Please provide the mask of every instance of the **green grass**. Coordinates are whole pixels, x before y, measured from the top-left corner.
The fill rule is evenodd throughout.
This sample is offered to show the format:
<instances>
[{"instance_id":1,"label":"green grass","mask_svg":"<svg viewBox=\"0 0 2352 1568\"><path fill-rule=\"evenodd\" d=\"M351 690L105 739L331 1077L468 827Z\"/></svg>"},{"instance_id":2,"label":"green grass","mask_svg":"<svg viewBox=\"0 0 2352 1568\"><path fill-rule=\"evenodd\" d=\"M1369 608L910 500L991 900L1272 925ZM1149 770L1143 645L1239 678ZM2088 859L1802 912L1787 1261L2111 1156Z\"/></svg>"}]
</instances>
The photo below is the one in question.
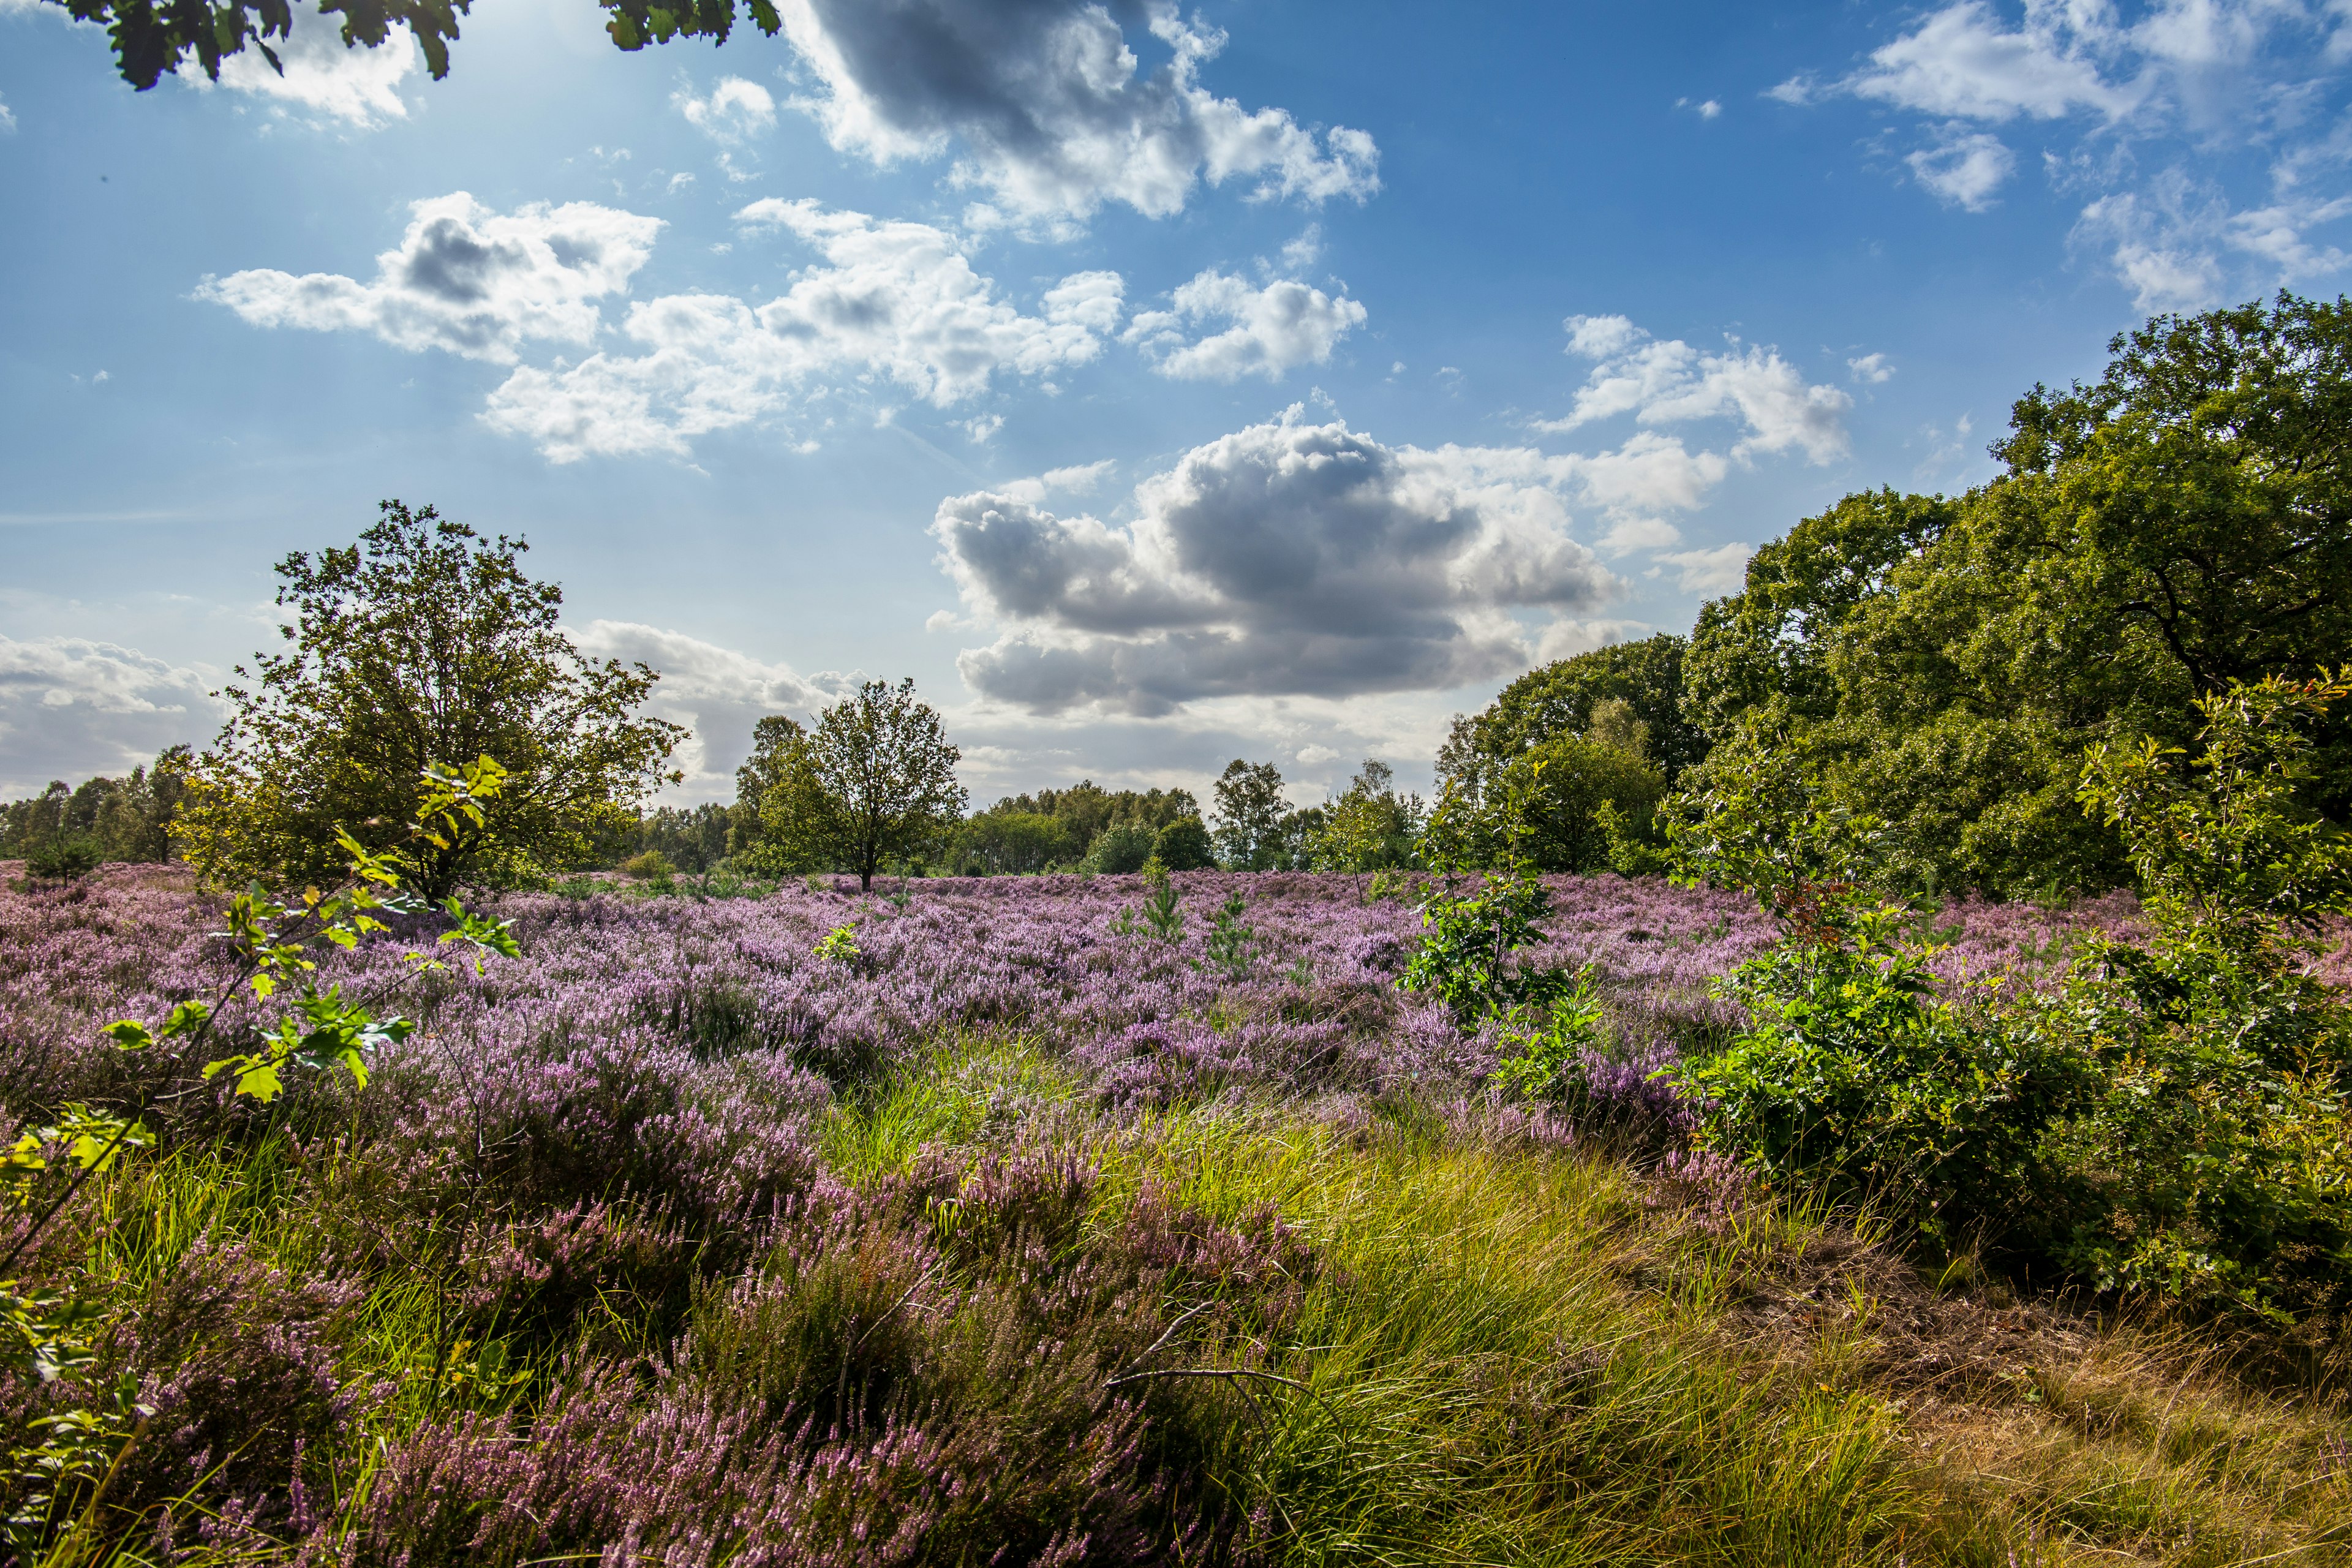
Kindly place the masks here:
<instances>
[{"instance_id":1,"label":"green grass","mask_svg":"<svg viewBox=\"0 0 2352 1568\"><path fill-rule=\"evenodd\" d=\"M1917 1392L1889 1343L1913 1357L1995 1310L1955 1304L1969 1278L1924 1279L1816 1205L1763 1204L1711 1230L1607 1154L1551 1152L1461 1130L1408 1103L1346 1130L1289 1107L1212 1105L1118 1124L1091 1111L1050 1055L1024 1041L961 1039L837 1106L822 1130L827 1164L856 1184L908 1171L922 1152L1049 1143L1080 1151L1102 1171L1082 1237L1102 1238L1150 1186L1234 1223L1270 1205L1310 1244L1314 1273L1280 1324L1170 1352L1159 1369L1259 1371L1214 1457L1214 1482L1273 1529L1284 1562L1301 1564L1913 1564L2352 1563L2352 1457L2344 1407L2311 1390L2269 1388L2226 1367L2226 1347L2180 1328L2075 1327L2074 1348ZM331 1319L339 1373L398 1388L328 1459L339 1507L363 1494L381 1447L428 1420L535 1404L585 1357L655 1349L692 1321L718 1327L726 1281L706 1282L673 1324L624 1293L592 1302L559 1331L470 1316L452 1304L463 1237L448 1227L390 1223L383 1172L365 1161L274 1140L133 1164L101 1183L73 1219L88 1275L120 1314L154 1310L195 1249L242 1244L254 1265L290 1282L361 1257L369 1289ZM53 1546L40 1568L142 1561L142 1546L101 1521ZM748 1366L773 1359L751 1325L726 1352Z\"/></svg>"}]
</instances>

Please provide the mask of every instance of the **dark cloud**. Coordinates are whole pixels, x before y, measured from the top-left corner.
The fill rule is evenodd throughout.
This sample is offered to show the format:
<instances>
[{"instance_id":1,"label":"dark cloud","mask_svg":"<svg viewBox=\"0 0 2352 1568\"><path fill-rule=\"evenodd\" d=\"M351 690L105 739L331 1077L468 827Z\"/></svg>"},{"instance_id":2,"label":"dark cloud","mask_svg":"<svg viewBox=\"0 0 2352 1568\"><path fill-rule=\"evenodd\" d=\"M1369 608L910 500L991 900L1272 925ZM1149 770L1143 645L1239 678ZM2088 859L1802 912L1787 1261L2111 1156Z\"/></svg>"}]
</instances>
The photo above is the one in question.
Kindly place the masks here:
<instances>
[{"instance_id":1,"label":"dark cloud","mask_svg":"<svg viewBox=\"0 0 2352 1568\"><path fill-rule=\"evenodd\" d=\"M1602 605L1617 594L1618 581L1572 537L1554 488L1567 471L1530 450L1389 447L1340 424L1307 425L1286 419L1248 428L1188 452L1172 469L1137 487L1134 521L1116 528L1090 516L1059 517L1023 495L983 491L942 501L933 529L969 607L1000 626L998 641L961 656L963 676L982 695L1045 713L1085 705L1149 714L1206 698L1444 689L1521 667L1549 619Z\"/></svg>"},{"instance_id":2,"label":"dark cloud","mask_svg":"<svg viewBox=\"0 0 2352 1568\"><path fill-rule=\"evenodd\" d=\"M1362 198L1377 188L1377 151L1367 135L1337 127L1319 139L1278 108L1247 111L1198 86L1196 69L1223 46L1223 36L1182 22L1175 5L1097 5L1063 0L787 0L788 36L827 89L824 98L800 105L817 113L834 144L883 161L961 150L960 178L988 187L1013 217L1084 216L1108 199L1158 216L1180 209L1197 179L1255 178L1255 194L1319 201L1340 195ZM1127 36L1129 27L1145 30L1159 42L1135 41L1168 58L1157 69L1143 70Z\"/></svg>"}]
</instances>

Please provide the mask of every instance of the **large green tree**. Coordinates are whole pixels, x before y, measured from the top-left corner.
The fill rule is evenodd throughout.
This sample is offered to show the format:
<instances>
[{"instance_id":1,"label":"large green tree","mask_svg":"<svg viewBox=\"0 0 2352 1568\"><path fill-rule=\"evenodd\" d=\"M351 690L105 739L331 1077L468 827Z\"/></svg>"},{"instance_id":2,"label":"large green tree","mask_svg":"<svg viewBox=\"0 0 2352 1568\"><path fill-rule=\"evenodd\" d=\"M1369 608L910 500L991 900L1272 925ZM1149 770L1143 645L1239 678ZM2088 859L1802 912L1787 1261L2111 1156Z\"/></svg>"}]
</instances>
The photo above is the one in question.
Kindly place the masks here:
<instances>
[{"instance_id":1,"label":"large green tree","mask_svg":"<svg viewBox=\"0 0 2352 1568\"><path fill-rule=\"evenodd\" d=\"M1282 775L1275 764L1233 760L1213 785L1216 818L1213 839L1218 858L1230 870L1260 870L1271 868L1283 860L1286 812Z\"/></svg>"},{"instance_id":2,"label":"large green tree","mask_svg":"<svg viewBox=\"0 0 2352 1568\"><path fill-rule=\"evenodd\" d=\"M2282 295L2273 302L2154 321L2114 341L2104 377L2061 392L2038 386L2015 404L2009 433L1992 446L2005 470L1958 500L1879 492L1851 496L1756 554L1743 593L1705 609L1686 664L1685 709L1718 748L1692 785L1765 748L1813 773L1832 804L1889 823L1884 865L1900 879L2007 893L2123 881L2130 875L2116 832L2084 816L2074 796L2086 745L2133 734L2194 746L2193 699L2271 675L2305 676L2352 644L2352 308ZM2352 738L2338 725L2320 738L2306 804L2340 818L2352 803Z\"/></svg>"},{"instance_id":3,"label":"large green tree","mask_svg":"<svg viewBox=\"0 0 2352 1568\"><path fill-rule=\"evenodd\" d=\"M1459 777L1486 763L1508 762L1560 735L1586 734L1600 703L1620 702L1644 729L1644 755L1671 780L1706 753L1707 737L1687 718L1684 695L1687 640L1664 632L1643 640L1614 645L1549 663L1514 680L1478 715L1456 719L1437 763L1441 782Z\"/></svg>"},{"instance_id":4,"label":"large green tree","mask_svg":"<svg viewBox=\"0 0 2352 1568\"><path fill-rule=\"evenodd\" d=\"M768 858L793 868L841 868L856 872L866 889L884 865L924 853L956 828L968 796L953 773L961 751L947 741L938 711L916 699L911 679L894 687L880 681L863 683L855 693L825 710L804 735L785 738L777 783L767 792L761 809Z\"/></svg>"},{"instance_id":5,"label":"large green tree","mask_svg":"<svg viewBox=\"0 0 2352 1568\"><path fill-rule=\"evenodd\" d=\"M191 58L215 81L223 62L252 47L273 69L283 70L272 40L282 44L291 33L292 0L44 0L65 9L77 19L105 26L121 77L142 91ZM459 37L458 16L469 13L471 0L319 0L319 14L338 19L346 47L380 47L405 26L424 53L433 78L443 79L449 69L449 44ZM597 0L611 15L605 28L618 48L632 50L686 36L725 41L738 18L737 0L686 0L662 6L646 0ZM741 10L766 36L775 36L782 24L772 0L745 0Z\"/></svg>"},{"instance_id":6,"label":"large green tree","mask_svg":"<svg viewBox=\"0 0 2352 1568\"><path fill-rule=\"evenodd\" d=\"M510 775L476 830L442 845L416 847L411 885L437 900L467 878L531 875L575 862L675 773L664 766L683 731L639 711L658 677L644 665L590 659L558 627L562 590L522 573L523 540L483 537L469 527L391 500L353 546L290 554L277 566L287 651L258 655L223 692L233 710L215 744L194 766L178 823L189 858L214 879L331 880L341 867L334 834L340 826L373 848L404 838L425 767L493 757Z\"/></svg>"}]
</instances>

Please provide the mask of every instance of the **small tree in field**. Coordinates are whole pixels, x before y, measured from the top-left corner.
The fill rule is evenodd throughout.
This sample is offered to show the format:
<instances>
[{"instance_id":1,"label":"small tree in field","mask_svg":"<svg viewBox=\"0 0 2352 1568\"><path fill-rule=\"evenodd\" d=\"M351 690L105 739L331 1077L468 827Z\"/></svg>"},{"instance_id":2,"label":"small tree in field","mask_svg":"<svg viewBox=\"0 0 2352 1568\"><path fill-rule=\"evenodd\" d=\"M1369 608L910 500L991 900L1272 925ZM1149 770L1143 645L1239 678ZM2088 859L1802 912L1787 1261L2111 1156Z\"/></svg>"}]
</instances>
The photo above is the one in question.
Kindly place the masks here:
<instances>
[{"instance_id":1,"label":"small tree in field","mask_svg":"<svg viewBox=\"0 0 2352 1568\"><path fill-rule=\"evenodd\" d=\"M278 604L294 610L284 654L259 656L225 692L234 710L217 741L193 768L176 826L190 858L214 881L328 882L339 869L335 833L341 824L368 848L388 846L415 812L420 779L441 759L489 755L508 768L506 786L464 830L410 847L409 884L429 900L446 899L464 878L533 873L574 860L603 828L677 774L662 769L682 730L636 711L658 677L649 668L584 657L557 626L562 590L521 573L522 540L485 540L471 528L391 500L353 547L293 553L279 563Z\"/></svg>"},{"instance_id":2,"label":"small tree in field","mask_svg":"<svg viewBox=\"0 0 2352 1568\"><path fill-rule=\"evenodd\" d=\"M790 868L840 867L856 871L865 889L886 862L916 854L956 826L968 798L953 772L961 753L945 739L938 711L916 700L911 679L894 688L881 681L864 683L854 695L826 710L806 734L784 737L779 779L761 801L761 821L768 839L763 858Z\"/></svg>"}]
</instances>

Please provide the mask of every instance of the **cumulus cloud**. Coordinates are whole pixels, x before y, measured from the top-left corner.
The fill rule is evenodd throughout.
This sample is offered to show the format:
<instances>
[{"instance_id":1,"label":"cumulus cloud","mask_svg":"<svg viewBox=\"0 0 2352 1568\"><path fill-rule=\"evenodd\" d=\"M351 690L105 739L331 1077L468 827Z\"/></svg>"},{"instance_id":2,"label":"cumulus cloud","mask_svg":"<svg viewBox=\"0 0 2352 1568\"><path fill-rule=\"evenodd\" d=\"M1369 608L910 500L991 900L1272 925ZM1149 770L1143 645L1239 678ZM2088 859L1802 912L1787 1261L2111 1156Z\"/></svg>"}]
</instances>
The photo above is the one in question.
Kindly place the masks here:
<instances>
[{"instance_id":1,"label":"cumulus cloud","mask_svg":"<svg viewBox=\"0 0 2352 1568\"><path fill-rule=\"evenodd\" d=\"M1560 434L1602 419L1631 414L1643 425L1666 425L1712 418L1735 419L1746 433L1730 450L1735 458L1801 447L1811 462L1826 464L1849 451L1843 416L1853 407L1849 394L1828 384L1811 384L1773 349L1731 342L1722 353L1707 353L1681 340L1657 340L1622 315L1578 316L1566 320L1570 354L1594 362L1568 416L1538 424L1537 429Z\"/></svg>"},{"instance_id":2,"label":"cumulus cloud","mask_svg":"<svg viewBox=\"0 0 2352 1568\"><path fill-rule=\"evenodd\" d=\"M382 46L352 47L342 42L340 21L311 7L295 5L289 37L271 42L284 70L277 71L252 47L222 62L219 87L264 97L287 111L301 110L352 129L370 129L407 116L408 109L398 89L420 64L412 35L397 25ZM182 79L204 89L212 85L193 60L183 67Z\"/></svg>"},{"instance_id":3,"label":"cumulus cloud","mask_svg":"<svg viewBox=\"0 0 2352 1568\"><path fill-rule=\"evenodd\" d=\"M2003 121L2023 115L2051 121L2083 110L2113 119L2131 110L2142 90L2105 81L2092 55L2103 30L2097 5L2028 5L2022 26L2010 30L1984 0L1962 0L1927 16L1915 30L1874 50L1868 65L1847 80L1846 89L1861 96L1937 115Z\"/></svg>"},{"instance_id":4,"label":"cumulus cloud","mask_svg":"<svg viewBox=\"0 0 2352 1568\"><path fill-rule=\"evenodd\" d=\"M1997 137L1986 132L1955 132L1933 146L1912 152L1906 160L1919 184L1944 203L1972 212L1983 212L1992 205L1995 194L2015 170L2014 155Z\"/></svg>"},{"instance_id":5,"label":"cumulus cloud","mask_svg":"<svg viewBox=\"0 0 2352 1568\"><path fill-rule=\"evenodd\" d=\"M201 282L195 297L225 304L255 326L368 331L404 350L435 348L492 363L513 363L525 342L538 340L588 344L603 326L598 300L625 289L632 274L647 261L662 221L589 203L532 204L501 216L460 192L412 204L412 219L398 248L379 255L375 279L366 284L339 274L248 270Z\"/></svg>"},{"instance_id":6,"label":"cumulus cloud","mask_svg":"<svg viewBox=\"0 0 2352 1568\"><path fill-rule=\"evenodd\" d=\"M782 712L806 721L856 683L860 676L830 671L804 677L784 665L767 663L683 633L635 623L597 619L572 633L573 642L591 657L644 663L661 674L646 710L691 729L693 737L673 754L672 762L688 778L674 793L685 801L734 798L734 771L749 754L752 730L759 718Z\"/></svg>"},{"instance_id":7,"label":"cumulus cloud","mask_svg":"<svg viewBox=\"0 0 2352 1568\"><path fill-rule=\"evenodd\" d=\"M0 99L0 134L13 132L16 127L16 116L6 104L4 99Z\"/></svg>"},{"instance_id":8,"label":"cumulus cloud","mask_svg":"<svg viewBox=\"0 0 2352 1568\"><path fill-rule=\"evenodd\" d=\"M688 122L723 146L732 147L773 128L777 118L774 100L764 88L745 79L731 76L720 79L707 95L698 97L683 90L674 95L673 101Z\"/></svg>"},{"instance_id":9,"label":"cumulus cloud","mask_svg":"<svg viewBox=\"0 0 2352 1568\"><path fill-rule=\"evenodd\" d=\"M555 462L597 454L687 453L693 437L754 422L788 405L796 393L829 379L887 380L942 408L980 395L1000 372L1034 375L1093 359L1124 318L1123 280L1113 271L1076 273L1044 291L1036 313L1024 313L973 268L961 241L937 227L771 199L751 204L736 216L747 229L784 232L819 255L782 296L759 304L715 293L670 295L633 302L617 331L635 351L600 349L576 363L521 364L489 395L484 416L493 428L531 439ZM364 331L410 351L429 348L517 365L527 344L550 342L598 349L606 330L601 300L622 291L649 258L662 221L583 202L499 215L459 193L418 203L400 247L379 257L375 279L257 269L204 280L196 291L258 326Z\"/></svg>"},{"instance_id":10,"label":"cumulus cloud","mask_svg":"<svg viewBox=\"0 0 2352 1568\"><path fill-rule=\"evenodd\" d=\"M1160 374L1175 378L1231 382L1254 374L1273 382L1299 363L1326 363L1340 339L1368 318L1363 305L1344 296L1335 299L1304 283L1278 279L1261 288L1211 268L1173 290L1170 310L1138 312L1123 337L1138 344ZM1201 323L1231 322L1223 331L1195 338L1187 334Z\"/></svg>"},{"instance_id":11,"label":"cumulus cloud","mask_svg":"<svg viewBox=\"0 0 2352 1568\"><path fill-rule=\"evenodd\" d=\"M1859 383L1873 384L1882 384L1891 379L1895 374L1895 368L1885 353L1874 353L1866 355L1848 358L1846 362L1853 379Z\"/></svg>"},{"instance_id":12,"label":"cumulus cloud","mask_svg":"<svg viewBox=\"0 0 2352 1568\"><path fill-rule=\"evenodd\" d=\"M1525 667L1541 625L1610 601L1622 584L1570 532L1559 460L1521 449L1390 447L1335 422L1309 425L1297 410L1197 447L1134 489L1128 522L1051 511L1029 492L983 491L943 500L933 530L968 611L1001 628L993 645L964 651L959 668L982 696L1044 713L1084 707L1150 715L1208 699L1291 694L1332 698L1371 692L1441 689Z\"/></svg>"},{"instance_id":13,"label":"cumulus cloud","mask_svg":"<svg viewBox=\"0 0 2352 1568\"><path fill-rule=\"evenodd\" d=\"M2314 232L2352 217L2352 198L2293 195L2250 209L2235 209L2219 188L2173 172L2137 192L2112 193L2086 204L2072 233L2074 244L2102 254L2143 310L2195 310L2223 297L2250 266L2288 287L2339 275L2352 261L2343 247L2318 239Z\"/></svg>"},{"instance_id":14,"label":"cumulus cloud","mask_svg":"<svg viewBox=\"0 0 2352 1568\"><path fill-rule=\"evenodd\" d=\"M1338 126L1318 134L1277 107L1251 110L1201 86L1199 69L1223 47L1224 35L1183 19L1169 0L1107 6L1086 0L932 0L921 5L868 5L857 0L785 0L781 7L788 37L822 90L792 102L815 118L833 146L883 163L955 153L954 180L988 192L997 213L1016 221L1083 219L1105 202L1119 202L1154 217L1180 211L1199 182L1249 181L1255 199L1364 199L1379 188L1377 149L1369 134ZM1120 21L1139 13L1165 64L1146 72Z\"/></svg>"},{"instance_id":15,"label":"cumulus cloud","mask_svg":"<svg viewBox=\"0 0 2352 1568\"><path fill-rule=\"evenodd\" d=\"M221 716L203 674L118 645L72 637L17 640L0 634L0 795L14 799L37 792L58 777L73 783L98 773L119 774L150 760L165 745L210 740Z\"/></svg>"},{"instance_id":16,"label":"cumulus cloud","mask_svg":"<svg viewBox=\"0 0 2352 1568\"><path fill-rule=\"evenodd\" d=\"M1921 142L1903 161L1921 187L1945 204L1984 212L2017 167L2010 142L1979 127L2004 125L2046 142L2042 157L2058 188L2088 194L2072 241L2091 249L2143 308L2186 308L2340 273L2352 258L2311 231L2350 215L2330 189L2311 189L2312 175L2340 190L2345 156L2339 135L2312 107L2337 96L2352 51L2352 15L2339 0L2155 0L2130 7L2093 0L2026 0L2016 13L1993 0L1956 0L1923 16L1839 79L1797 76L1769 94L1797 106L1850 95L1926 117Z\"/></svg>"},{"instance_id":17,"label":"cumulus cloud","mask_svg":"<svg viewBox=\"0 0 2352 1568\"><path fill-rule=\"evenodd\" d=\"M569 368L520 368L491 395L485 416L493 428L530 438L552 460L565 463L591 454L685 453L696 436L745 425L782 409L803 384L835 373L883 376L940 408L979 395L1000 371L1033 375L1093 359L1119 314L1122 283L1114 272L1076 273L1044 293L1040 314L1024 314L975 271L956 238L931 226L825 210L814 202L768 199L737 214L746 226L783 229L819 253L826 264L806 268L784 294L758 307L727 295L670 295L633 304L620 330L644 351L635 354L599 353Z\"/></svg>"}]
</instances>

